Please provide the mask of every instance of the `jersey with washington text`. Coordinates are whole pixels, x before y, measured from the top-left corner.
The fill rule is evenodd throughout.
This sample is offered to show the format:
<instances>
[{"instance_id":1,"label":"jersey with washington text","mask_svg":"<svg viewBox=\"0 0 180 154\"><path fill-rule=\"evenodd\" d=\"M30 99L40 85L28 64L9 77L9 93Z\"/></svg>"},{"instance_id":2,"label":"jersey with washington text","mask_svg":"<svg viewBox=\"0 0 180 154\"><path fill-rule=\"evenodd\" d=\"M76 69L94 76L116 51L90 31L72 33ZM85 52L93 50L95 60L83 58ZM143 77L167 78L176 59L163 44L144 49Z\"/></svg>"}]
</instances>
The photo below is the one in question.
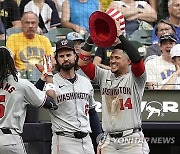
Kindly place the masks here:
<instances>
[{"instance_id":1,"label":"jersey with washington text","mask_svg":"<svg viewBox=\"0 0 180 154\"><path fill-rule=\"evenodd\" d=\"M91 130L89 120L89 113L88 115L89 108L94 106L93 95L94 93L93 88L90 82L87 78L80 75L76 74L76 81L73 83L64 78L58 73L54 75L53 80L54 85L55 83L56 91L56 104L58 105L58 109L54 111L50 111L51 120L52 124L52 130L55 132L63 131L72 132L76 131L91 132Z\"/></svg>"},{"instance_id":2,"label":"jersey with washington text","mask_svg":"<svg viewBox=\"0 0 180 154\"><path fill-rule=\"evenodd\" d=\"M145 71L140 77L135 77L133 73L131 71L128 73L119 77L115 77L113 73L109 70L106 70L96 66L96 72L95 81L100 87L102 98L102 123L104 131L111 132L116 132L129 129L134 128L140 127L142 125L141 114L141 106L140 106L145 86L146 80L146 75Z\"/></svg>"},{"instance_id":3,"label":"jersey with washington text","mask_svg":"<svg viewBox=\"0 0 180 154\"><path fill-rule=\"evenodd\" d=\"M46 98L45 92L43 92L39 90L30 82L26 79L22 79L18 78L18 82L15 81L12 75L10 75L7 81L4 81L3 85L0 85L0 128L9 128L16 129L17 132L22 133L24 123L26 114L27 106L27 104L30 104L34 106L39 107L43 105Z\"/></svg>"}]
</instances>

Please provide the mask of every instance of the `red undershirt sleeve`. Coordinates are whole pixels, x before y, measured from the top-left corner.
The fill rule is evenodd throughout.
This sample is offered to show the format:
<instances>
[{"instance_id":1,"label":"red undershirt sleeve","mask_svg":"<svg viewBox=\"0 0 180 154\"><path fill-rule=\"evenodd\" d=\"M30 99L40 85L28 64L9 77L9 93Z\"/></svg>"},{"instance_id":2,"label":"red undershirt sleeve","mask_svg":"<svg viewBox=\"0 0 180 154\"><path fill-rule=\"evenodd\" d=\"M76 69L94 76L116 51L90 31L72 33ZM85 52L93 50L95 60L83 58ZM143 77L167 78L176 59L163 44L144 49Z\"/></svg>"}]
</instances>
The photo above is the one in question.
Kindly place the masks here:
<instances>
[{"instance_id":1,"label":"red undershirt sleeve","mask_svg":"<svg viewBox=\"0 0 180 154\"><path fill-rule=\"evenodd\" d=\"M93 80L95 77L95 65L92 63L88 63L87 65L81 66L80 67L83 71L90 79L91 80Z\"/></svg>"},{"instance_id":2,"label":"red undershirt sleeve","mask_svg":"<svg viewBox=\"0 0 180 154\"><path fill-rule=\"evenodd\" d=\"M134 75L137 77L141 76L143 74L145 70L145 66L143 60L139 61L141 62L136 63L132 63L132 65L131 69Z\"/></svg>"}]
</instances>

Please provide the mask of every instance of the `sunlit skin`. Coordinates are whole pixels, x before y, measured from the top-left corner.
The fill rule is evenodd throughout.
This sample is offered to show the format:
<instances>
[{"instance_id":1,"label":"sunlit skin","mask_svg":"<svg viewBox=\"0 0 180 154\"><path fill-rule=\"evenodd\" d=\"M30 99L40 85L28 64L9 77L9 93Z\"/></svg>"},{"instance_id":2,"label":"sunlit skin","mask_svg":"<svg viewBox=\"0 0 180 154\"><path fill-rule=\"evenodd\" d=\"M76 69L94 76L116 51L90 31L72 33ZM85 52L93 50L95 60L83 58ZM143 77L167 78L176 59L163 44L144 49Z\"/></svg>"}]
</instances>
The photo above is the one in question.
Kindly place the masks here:
<instances>
[{"instance_id":1,"label":"sunlit skin","mask_svg":"<svg viewBox=\"0 0 180 154\"><path fill-rule=\"evenodd\" d=\"M38 22L38 17L36 16L37 15L31 12L29 12L25 14L24 15L21 21L23 32L26 38L31 39L33 39L35 36L35 34L37 30L39 21Z\"/></svg>"},{"instance_id":2,"label":"sunlit skin","mask_svg":"<svg viewBox=\"0 0 180 154\"><path fill-rule=\"evenodd\" d=\"M110 57L110 65L112 73L114 73L116 77L123 75L127 73L128 73L128 69L131 62L129 58L126 53L125 54L122 50L118 49L115 49L112 53Z\"/></svg>"},{"instance_id":3,"label":"sunlit skin","mask_svg":"<svg viewBox=\"0 0 180 154\"><path fill-rule=\"evenodd\" d=\"M170 62L171 62L171 58L170 53L171 48L176 45L176 43L172 41L166 40L168 41L166 41L162 43L161 43L160 47L162 52L162 56L163 60Z\"/></svg>"}]
</instances>

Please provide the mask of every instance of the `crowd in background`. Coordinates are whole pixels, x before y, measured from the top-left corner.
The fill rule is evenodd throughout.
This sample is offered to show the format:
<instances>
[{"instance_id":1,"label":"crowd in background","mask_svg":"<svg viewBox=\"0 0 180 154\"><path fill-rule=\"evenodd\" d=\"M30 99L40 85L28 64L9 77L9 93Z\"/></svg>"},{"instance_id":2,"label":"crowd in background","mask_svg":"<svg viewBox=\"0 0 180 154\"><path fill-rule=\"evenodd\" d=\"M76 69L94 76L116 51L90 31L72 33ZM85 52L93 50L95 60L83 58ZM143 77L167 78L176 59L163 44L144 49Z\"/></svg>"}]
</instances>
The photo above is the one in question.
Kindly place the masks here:
<instances>
[{"instance_id":1,"label":"crowd in background","mask_svg":"<svg viewBox=\"0 0 180 154\"><path fill-rule=\"evenodd\" d=\"M92 13L97 10L105 12L108 8L113 8L121 11L124 16L126 25L124 34L127 38L131 39L135 31L141 30L150 31L151 33L151 41L148 45L138 40L141 46L139 51L143 52L144 61L155 65L159 71L159 76L164 82L157 83L159 79L147 69L148 76L152 76L149 79L154 76L153 81L149 81L147 85L147 89L160 89L167 79L168 80L177 70L177 66L173 64L170 55L170 51L172 47L180 42L180 2L177 0L127 0L77 0L20 0L4 0L0 2L1 17L0 20L0 39L5 41L7 47L11 49L14 55L15 62L19 72L21 72L21 77L25 76L31 80L35 80L39 78L40 74L35 71L34 64L36 63L41 64L42 60L41 58L44 53L52 54L54 50L50 49L52 44L51 40L42 35L48 34L51 30L59 28L68 28L82 36L84 40L89 34L89 18ZM112 51L112 48L102 48L94 46L95 53L93 59L92 58L94 64L101 66L106 69L110 69L108 65L109 57ZM163 56L163 50L166 50L170 58L168 63L172 64L174 66L174 70L163 69L159 66L152 59ZM37 21L33 22L29 16L27 16L27 23L25 23L22 17L26 12L33 12L37 17ZM21 33L17 34L9 34L12 36L9 36L8 30L12 28L19 28ZM162 41L161 38L166 33L170 34ZM27 33L34 33L29 39ZM160 88L154 88L156 84ZM30 28L26 25L31 24ZM149 86L149 83L153 83L154 84ZM27 32L29 28L31 32ZM151 66L147 65L148 69ZM173 37L176 41L172 40Z\"/></svg>"}]
</instances>

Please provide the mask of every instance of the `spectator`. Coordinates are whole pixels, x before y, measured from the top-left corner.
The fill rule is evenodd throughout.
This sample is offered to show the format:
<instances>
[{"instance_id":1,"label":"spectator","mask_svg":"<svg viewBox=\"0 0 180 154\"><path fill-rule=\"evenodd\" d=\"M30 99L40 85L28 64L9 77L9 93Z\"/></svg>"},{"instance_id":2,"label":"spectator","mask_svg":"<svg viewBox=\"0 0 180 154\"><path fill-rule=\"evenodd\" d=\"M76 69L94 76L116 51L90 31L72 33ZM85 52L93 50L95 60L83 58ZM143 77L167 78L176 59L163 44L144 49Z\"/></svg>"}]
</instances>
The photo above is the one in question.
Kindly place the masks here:
<instances>
[{"instance_id":1,"label":"spectator","mask_svg":"<svg viewBox=\"0 0 180 154\"><path fill-rule=\"evenodd\" d=\"M155 33L158 37L159 39L163 34L167 33L171 34L175 34L176 33L173 25L168 22L169 21L163 20L161 19L156 26L155 31ZM155 43L157 44L153 44L149 46L146 50L146 56L145 54L144 58L146 61L150 59L155 57L156 56L160 56L162 53L160 47L160 43Z\"/></svg>"},{"instance_id":2,"label":"spectator","mask_svg":"<svg viewBox=\"0 0 180 154\"><path fill-rule=\"evenodd\" d=\"M84 39L79 33L75 32L71 32L67 34L67 39L72 40L74 43L74 47L77 54L78 54L78 56L81 51L82 44L85 40Z\"/></svg>"},{"instance_id":3,"label":"spectator","mask_svg":"<svg viewBox=\"0 0 180 154\"><path fill-rule=\"evenodd\" d=\"M115 1L113 0L100 0L100 1L102 5L102 11L104 11L104 13L107 9L109 5L112 1Z\"/></svg>"},{"instance_id":4,"label":"spectator","mask_svg":"<svg viewBox=\"0 0 180 154\"><path fill-rule=\"evenodd\" d=\"M114 8L120 10L124 16L126 20L126 26L125 31L126 29L126 35L129 36L136 30L139 29L145 28L145 23L147 29L151 29L153 27L147 23L151 23L156 21L157 19L157 14L155 10L146 2L144 1L126 0L122 0L120 1L114 1L110 3L109 8Z\"/></svg>"},{"instance_id":5,"label":"spectator","mask_svg":"<svg viewBox=\"0 0 180 154\"><path fill-rule=\"evenodd\" d=\"M34 66L34 64L42 64L42 56L45 54L49 55L53 54L53 53L50 41L44 36L36 34L37 29L38 25L38 18L36 14L32 12L27 12L25 13L24 13L22 18L21 20L22 28L23 32L16 34L14 34L10 35L7 41L7 47L11 49L13 53L14 58L16 67L17 67L18 71L30 71L28 72L34 71L36 70ZM36 77L34 77L33 80L38 78L40 77L38 76Z\"/></svg>"},{"instance_id":6,"label":"spectator","mask_svg":"<svg viewBox=\"0 0 180 154\"><path fill-rule=\"evenodd\" d=\"M39 22L38 33L43 34L43 33L47 33L51 28L55 28L60 26L61 25L60 20L55 4L52 0L22 0L20 6L20 10L22 15L24 13L22 12L27 12L31 11L35 13L39 18Z\"/></svg>"},{"instance_id":7,"label":"spectator","mask_svg":"<svg viewBox=\"0 0 180 154\"><path fill-rule=\"evenodd\" d=\"M5 28L6 29L13 27L21 27L20 17L20 13L18 5L17 5L16 1L12 0L2 0L1 2L0 0L0 4L1 18Z\"/></svg>"},{"instance_id":8,"label":"spectator","mask_svg":"<svg viewBox=\"0 0 180 154\"><path fill-rule=\"evenodd\" d=\"M64 0L62 8L63 8L62 13L62 27L64 27L72 29L75 31L81 33L79 34L84 34L87 32L89 32L89 18L90 16L94 11L101 10L101 6L99 1L97 0Z\"/></svg>"},{"instance_id":9,"label":"spectator","mask_svg":"<svg viewBox=\"0 0 180 154\"><path fill-rule=\"evenodd\" d=\"M67 39L72 40L74 43L74 47L77 54L79 55L81 51L82 44L85 40L83 38L79 33L75 32L71 32L67 34ZM81 69L78 69L76 72L76 73L88 78L89 79Z\"/></svg>"},{"instance_id":10,"label":"spectator","mask_svg":"<svg viewBox=\"0 0 180 154\"><path fill-rule=\"evenodd\" d=\"M109 65L109 60L111 59L109 59L114 47L110 46L112 47L104 48L98 47L95 53L95 58L94 56L93 62L94 64L100 66L102 68L111 70L109 69L111 69Z\"/></svg>"},{"instance_id":11,"label":"spectator","mask_svg":"<svg viewBox=\"0 0 180 154\"><path fill-rule=\"evenodd\" d=\"M168 16L166 20L170 22L174 27L175 28L177 37L178 43L180 43L180 10L179 12L180 8L180 1L178 0L169 0L168 3L168 8L169 18ZM153 44L159 42L159 40L157 36L155 34L155 29L152 34L152 42Z\"/></svg>"},{"instance_id":12,"label":"spectator","mask_svg":"<svg viewBox=\"0 0 180 154\"><path fill-rule=\"evenodd\" d=\"M147 88L150 89L161 89L162 86L165 82L169 76L173 74L175 70L175 66L172 63L170 53L171 48L177 43L177 39L175 35L169 34L165 34L160 37L160 46L162 53L162 55L152 59L148 60L145 65L146 66L147 76Z\"/></svg>"},{"instance_id":13,"label":"spectator","mask_svg":"<svg viewBox=\"0 0 180 154\"><path fill-rule=\"evenodd\" d=\"M168 81L163 85L161 89L168 90L180 89L180 44L177 44L171 49L170 54L172 59L172 63L175 65L176 69L176 70L172 75Z\"/></svg>"}]
</instances>

